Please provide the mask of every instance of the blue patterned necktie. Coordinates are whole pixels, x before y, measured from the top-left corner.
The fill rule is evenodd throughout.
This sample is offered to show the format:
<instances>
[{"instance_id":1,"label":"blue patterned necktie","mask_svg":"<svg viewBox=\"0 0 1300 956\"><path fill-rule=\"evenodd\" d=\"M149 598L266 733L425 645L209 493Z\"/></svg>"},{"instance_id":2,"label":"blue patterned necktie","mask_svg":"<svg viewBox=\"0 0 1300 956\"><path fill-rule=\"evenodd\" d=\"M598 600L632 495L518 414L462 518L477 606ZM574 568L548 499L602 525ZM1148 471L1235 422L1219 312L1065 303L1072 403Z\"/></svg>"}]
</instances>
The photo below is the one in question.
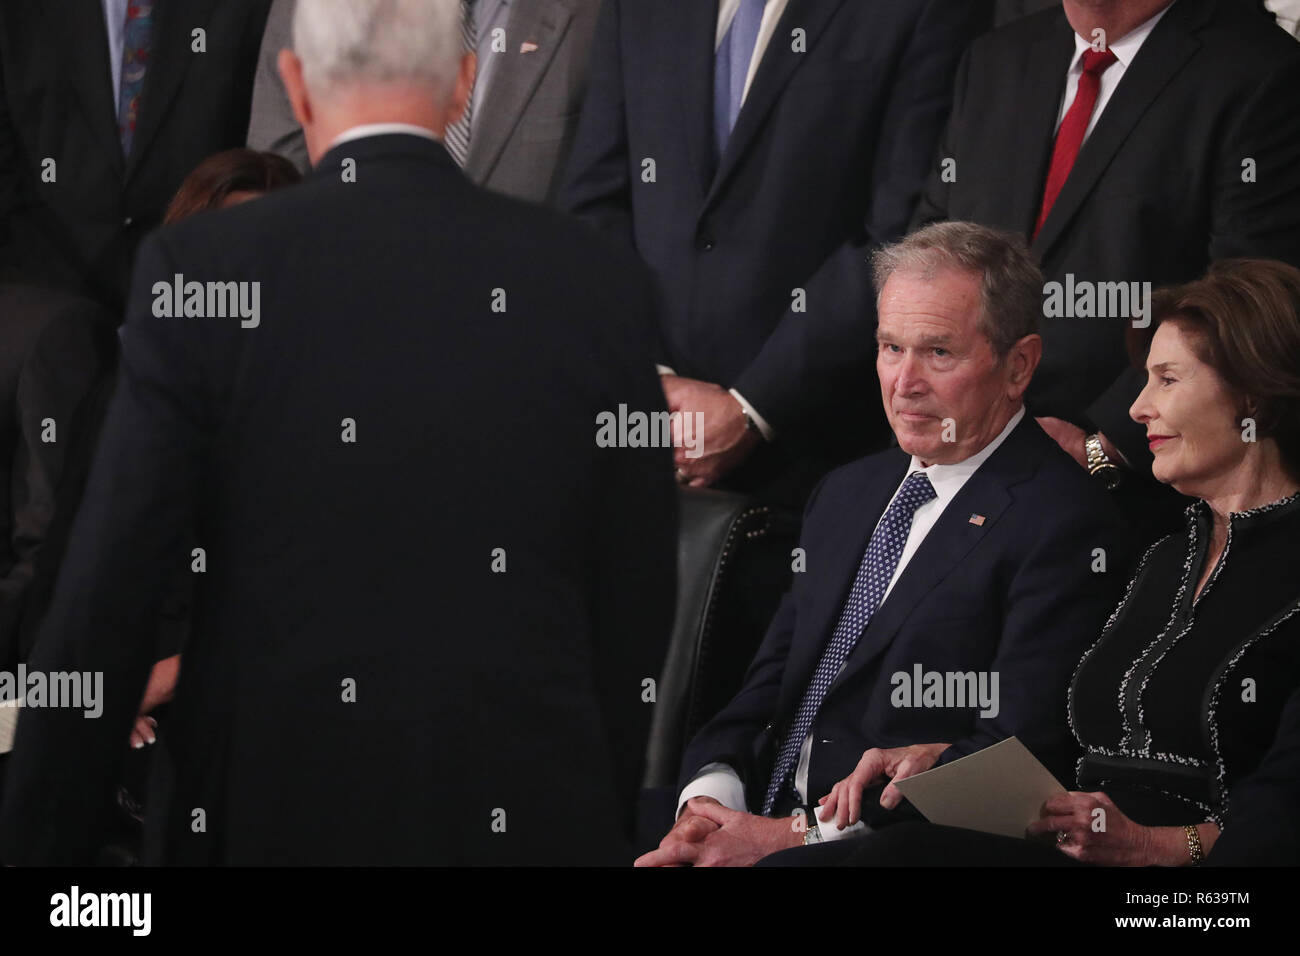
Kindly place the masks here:
<instances>
[{"instance_id":1,"label":"blue patterned necktie","mask_svg":"<svg viewBox=\"0 0 1300 956\"><path fill-rule=\"evenodd\" d=\"M155 0L131 0L127 6L123 37L123 51L118 109L118 123L123 155L129 157L138 120L141 95L149 62L153 28L153 9Z\"/></svg>"},{"instance_id":2,"label":"blue patterned necktie","mask_svg":"<svg viewBox=\"0 0 1300 956\"><path fill-rule=\"evenodd\" d=\"M802 746L811 730L826 693L880 604L896 568L909 534L914 513L921 505L935 498L936 493L928 477L919 471L908 476L872 535L836 628L817 666L778 754L763 805L763 815L770 816L783 787L791 785Z\"/></svg>"},{"instance_id":3,"label":"blue patterned necktie","mask_svg":"<svg viewBox=\"0 0 1300 956\"><path fill-rule=\"evenodd\" d=\"M740 5L715 55L714 98L714 130L717 158L722 156L741 109L745 83L760 29L766 0L742 0Z\"/></svg>"}]
</instances>

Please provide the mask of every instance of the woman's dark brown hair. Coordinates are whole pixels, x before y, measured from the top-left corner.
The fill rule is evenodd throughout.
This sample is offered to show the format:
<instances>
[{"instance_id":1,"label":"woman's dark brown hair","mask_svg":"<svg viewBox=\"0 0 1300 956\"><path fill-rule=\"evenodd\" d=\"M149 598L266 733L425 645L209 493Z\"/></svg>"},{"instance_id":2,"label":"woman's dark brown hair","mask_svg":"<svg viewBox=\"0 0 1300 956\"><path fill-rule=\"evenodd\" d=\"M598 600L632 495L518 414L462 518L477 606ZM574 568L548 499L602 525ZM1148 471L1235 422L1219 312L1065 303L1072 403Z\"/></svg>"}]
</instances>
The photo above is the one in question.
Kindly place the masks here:
<instances>
[{"instance_id":1,"label":"woman's dark brown hair","mask_svg":"<svg viewBox=\"0 0 1300 956\"><path fill-rule=\"evenodd\" d=\"M1128 329L1130 355L1138 369L1144 368L1154 334L1162 322L1173 321L1190 337L1190 346L1200 360L1213 368L1238 398L1238 421L1246 415L1254 419L1257 438L1272 437L1279 447L1284 467L1292 478L1300 481L1300 269L1278 261L1255 259L1228 259L1213 263L1204 279L1160 291L1153 297L1149 327Z\"/></svg>"},{"instance_id":2,"label":"woman's dark brown hair","mask_svg":"<svg viewBox=\"0 0 1300 956\"><path fill-rule=\"evenodd\" d=\"M244 148L225 151L208 157L188 175L169 205L164 218L164 225L177 222L203 211L221 208L230 195L242 192L262 193L299 182L302 178L292 163L280 156Z\"/></svg>"}]
</instances>

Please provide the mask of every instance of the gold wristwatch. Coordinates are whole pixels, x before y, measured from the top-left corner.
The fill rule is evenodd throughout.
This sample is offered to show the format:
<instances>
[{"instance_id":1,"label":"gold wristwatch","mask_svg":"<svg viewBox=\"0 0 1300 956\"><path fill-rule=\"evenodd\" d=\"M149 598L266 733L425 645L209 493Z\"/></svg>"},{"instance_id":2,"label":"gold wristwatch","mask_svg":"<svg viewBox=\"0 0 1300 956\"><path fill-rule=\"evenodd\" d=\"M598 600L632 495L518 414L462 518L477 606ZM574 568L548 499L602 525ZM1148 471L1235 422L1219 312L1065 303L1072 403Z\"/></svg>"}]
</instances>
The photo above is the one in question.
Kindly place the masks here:
<instances>
[{"instance_id":1,"label":"gold wristwatch","mask_svg":"<svg viewBox=\"0 0 1300 956\"><path fill-rule=\"evenodd\" d=\"M1099 433L1094 433L1087 436L1085 440L1085 448L1089 474L1101 480L1108 491L1114 491L1120 484L1122 480L1122 471L1106 454L1102 446Z\"/></svg>"}]
</instances>

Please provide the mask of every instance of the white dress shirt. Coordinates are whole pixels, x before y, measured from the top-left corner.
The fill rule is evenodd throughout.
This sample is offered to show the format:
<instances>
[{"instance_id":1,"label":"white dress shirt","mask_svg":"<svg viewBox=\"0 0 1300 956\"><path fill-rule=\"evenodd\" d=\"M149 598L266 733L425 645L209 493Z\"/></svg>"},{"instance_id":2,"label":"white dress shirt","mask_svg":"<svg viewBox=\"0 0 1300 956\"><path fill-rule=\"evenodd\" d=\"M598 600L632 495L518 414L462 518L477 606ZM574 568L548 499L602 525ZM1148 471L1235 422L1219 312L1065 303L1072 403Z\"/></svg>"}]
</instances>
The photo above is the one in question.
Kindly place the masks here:
<instances>
[{"instance_id":1,"label":"white dress shirt","mask_svg":"<svg viewBox=\"0 0 1300 956\"><path fill-rule=\"evenodd\" d=\"M1117 60L1101 73L1098 97L1084 136L1084 142L1094 128L1127 69L1139 50L1158 22L1172 6L1171 4L1118 40L1107 39L1107 45ZM1076 33L1074 37L1075 43L1075 54L1067 73L1066 89L1060 106L1056 126L1058 130L1075 97L1083 67L1082 62L1084 53L1090 50L1092 41Z\"/></svg>"},{"instance_id":2,"label":"white dress shirt","mask_svg":"<svg viewBox=\"0 0 1300 956\"><path fill-rule=\"evenodd\" d=\"M102 5L107 33L110 71L110 80L113 91L113 104L114 116L118 115L120 100L122 62L124 58L125 22L129 0L103 0Z\"/></svg>"},{"instance_id":3,"label":"white dress shirt","mask_svg":"<svg viewBox=\"0 0 1300 956\"><path fill-rule=\"evenodd\" d=\"M1025 411L1022 406L1011 418L997 436L977 453L957 463L924 465L913 455L908 469L890 501L891 505L909 475L919 471L929 478L937 496L916 509L903 550L881 601L882 606L925 538L969 478L994 452L1024 417ZM688 800L696 796L710 796L734 810L745 811L747 806L743 784L734 769L727 764L716 762L705 766L683 790L679 798L678 813ZM803 742L795 775L795 787L804 805L811 803L807 782L813 737L811 732ZM818 826L823 841L836 840L862 831L866 826L860 821L842 831L829 824ZM876 527L885 514L883 510Z\"/></svg>"},{"instance_id":4,"label":"white dress shirt","mask_svg":"<svg viewBox=\"0 0 1300 956\"><path fill-rule=\"evenodd\" d=\"M749 65L741 102L743 106L762 58L789 0L767 0ZM740 6L741 0L720 0L715 40L715 53L722 43ZM771 442L775 437L774 430L761 414L733 387L729 392L754 422L764 439ZM669 366L657 365L658 374L677 374Z\"/></svg>"}]
</instances>

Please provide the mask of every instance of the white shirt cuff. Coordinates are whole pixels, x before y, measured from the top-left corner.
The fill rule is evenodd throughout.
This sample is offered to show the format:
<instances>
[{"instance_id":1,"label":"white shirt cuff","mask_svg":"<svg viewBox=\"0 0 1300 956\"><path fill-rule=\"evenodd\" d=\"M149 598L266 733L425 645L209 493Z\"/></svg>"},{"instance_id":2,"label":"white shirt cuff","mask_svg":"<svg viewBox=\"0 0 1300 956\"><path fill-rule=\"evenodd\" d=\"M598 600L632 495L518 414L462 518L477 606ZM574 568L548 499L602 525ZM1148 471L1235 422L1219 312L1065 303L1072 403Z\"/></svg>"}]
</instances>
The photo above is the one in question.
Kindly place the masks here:
<instances>
[{"instance_id":1,"label":"white shirt cuff","mask_svg":"<svg viewBox=\"0 0 1300 956\"><path fill-rule=\"evenodd\" d=\"M764 439L769 442L773 441L775 437L775 431L758 412L736 389L732 388L729 392L740 404L744 410L754 422Z\"/></svg>"},{"instance_id":2,"label":"white shirt cuff","mask_svg":"<svg viewBox=\"0 0 1300 956\"><path fill-rule=\"evenodd\" d=\"M861 835L866 829L866 824L861 820L841 830L837 828L833 818L826 823L817 818L818 834L823 842L832 842ZM816 817L816 810L813 815Z\"/></svg>"},{"instance_id":3,"label":"white shirt cuff","mask_svg":"<svg viewBox=\"0 0 1300 956\"><path fill-rule=\"evenodd\" d=\"M712 797L730 809L739 812L747 812L743 783L733 768L721 762L715 762L704 766L682 791L678 802L676 815L679 816L684 805L692 798L698 796Z\"/></svg>"},{"instance_id":4,"label":"white shirt cuff","mask_svg":"<svg viewBox=\"0 0 1300 956\"><path fill-rule=\"evenodd\" d=\"M659 375L676 375L675 370L668 366L659 364L656 364L656 370Z\"/></svg>"}]
</instances>

